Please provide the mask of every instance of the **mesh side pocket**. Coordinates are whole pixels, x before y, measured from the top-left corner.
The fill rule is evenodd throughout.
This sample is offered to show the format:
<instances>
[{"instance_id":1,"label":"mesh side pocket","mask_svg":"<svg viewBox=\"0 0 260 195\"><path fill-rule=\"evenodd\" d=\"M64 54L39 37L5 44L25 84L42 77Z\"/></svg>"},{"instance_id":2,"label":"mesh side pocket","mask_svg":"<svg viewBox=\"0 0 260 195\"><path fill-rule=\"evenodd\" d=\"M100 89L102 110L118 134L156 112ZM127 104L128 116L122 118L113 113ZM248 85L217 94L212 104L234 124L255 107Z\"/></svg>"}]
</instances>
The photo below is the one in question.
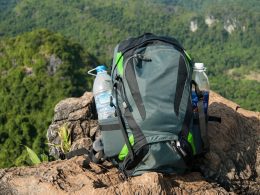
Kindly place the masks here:
<instances>
[{"instance_id":1,"label":"mesh side pocket","mask_svg":"<svg viewBox=\"0 0 260 195\"><path fill-rule=\"evenodd\" d=\"M113 157L118 155L122 148L125 143L123 135L118 122L118 118L116 117L112 118L110 118L102 120L99 120L99 123L101 131L102 140L104 148L104 152L106 157Z\"/></svg>"}]
</instances>

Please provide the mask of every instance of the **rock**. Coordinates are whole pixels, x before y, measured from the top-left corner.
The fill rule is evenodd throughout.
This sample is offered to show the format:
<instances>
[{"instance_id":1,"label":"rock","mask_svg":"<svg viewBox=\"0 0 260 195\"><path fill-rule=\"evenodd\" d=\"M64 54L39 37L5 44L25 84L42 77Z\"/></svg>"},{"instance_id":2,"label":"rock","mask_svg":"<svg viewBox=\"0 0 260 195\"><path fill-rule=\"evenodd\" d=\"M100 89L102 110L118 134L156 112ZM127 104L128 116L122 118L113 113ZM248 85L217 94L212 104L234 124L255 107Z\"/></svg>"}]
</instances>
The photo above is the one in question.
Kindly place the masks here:
<instances>
[{"instance_id":1,"label":"rock","mask_svg":"<svg viewBox=\"0 0 260 195\"><path fill-rule=\"evenodd\" d=\"M95 112L93 97L92 93L86 92L82 97L78 98L69 98L61 101L55 106L54 113L54 118L52 123L49 127L47 131L47 138L50 145L49 149L49 153L57 159L62 155L62 151L59 145L61 142L59 135L60 128L65 124L67 124L69 132L71 132L71 140L72 142L71 151L80 148L84 147L87 149L91 149L92 143L95 139L95 135L99 130L97 120L97 115Z\"/></svg>"},{"instance_id":2,"label":"rock","mask_svg":"<svg viewBox=\"0 0 260 195\"><path fill-rule=\"evenodd\" d=\"M49 63L47 68L48 70L48 74L50 75L54 75L59 67L62 63L62 60L58 57L53 54L49 57Z\"/></svg>"},{"instance_id":3,"label":"rock","mask_svg":"<svg viewBox=\"0 0 260 195\"><path fill-rule=\"evenodd\" d=\"M192 20L190 23L190 31L192 32L196 32L198 29L198 24L197 20Z\"/></svg>"},{"instance_id":4,"label":"rock","mask_svg":"<svg viewBox=\"0 0 260 195\"><path fill-rule=\"evenodd\" d=\"M23 168L30 173L25 176L21 168L9 169L5 169L4 176L0 177L0 181L6 181L5 186L12 186L14 191L22 192L22 185L16 183L17 181L24 183L20 177L32 179L38 178L38 183L33 181L31 185L39 184L39 195L48 186L53 193L98 194L109 193L116 194L158 194L162 193L175 194L189 194L193 193L200 194L227 194L227 191L239 193L251 193L260 194L259 188L260 184L260 146L259 142L260 128L260 113L248 111L241 108L236 104L211 91L210 93L209 114L222 117L222 123L209 122L208 127L208 132L210 144L210 152L203 157L199 158L195 163L198 172L192 172L186 175L178 176L168 176L157 173L147 173L141 176L135 177L127 181L123 181L117 169L111 167L111 165L96 165L86 160L84 164L82 159L79 157L76 164L74 160L53 162L30 168ZM87 92L81 98L69 98L58 103L55 108L55 115L53 121L48 130L47 137L50 143L59 143L58 131L62 125L67 124L72 134L72 144L71 151L83 147L90 149L94 141L100 134L95 107L92 94ZM59 157L61 151L58 147L50 146L50 154ZM39 170L44 171L52 180L43 177ZM53 172L58 166L60 171ZM33 190L33 186L27 188Z\"/></svg>"},{"instance_id":5,"label":"rock","mask_svg":"<svg viewBox=\"0 0 260 195\"><path fill-rule=\"evenodd\" d=\"M210 122L208 130L211 148L211 152L205 157L203 164L204 168L203 173L206 177L211 170L215 173L210 178L223 185L228 189L231 188L240 192L242 186L250 190L253 185L260 185L260 176L257 172L260 166L259 160L256 160L259 155L259 150L260 146L259 142L260 128L260 113L248 111L241 108L236 104L226 99L211 91L210 97L209 114L212 115L222 116L222 124ZM207 156L211 155L210 158Z\"/></svg>"},{"instance_id":6,"label":"rock","mask_svg":"<svg viewBox=\"0 0 260 195\"><path fill-rule=\"evenodd\" d=\"M74 112L81 115L77 117L80 118L84 117L83 118L89 115L90 114L86 112L89 110L90 111L94 109L90 108L93 106L93 101L92 103L93 97L92 93L88 92L86 92L82 97L78 98L69 98L61 101L55 106L54 113L55 111L54 118L54 122L62 120L67 120L69 117L70 114L70 120L74 120L75 114Z\"/></svg>"},{"instance_id":7,"label":"rock","mask_svg":"<svg viewBox=\"0 0 260 195\"><path fill-rule=\"evenodd\" d=\"M96 122L91 121L90 124L90 128L89 135L90 137L94 137L94 136L97 132L98 131L99 131L98 123Z\"/></svg>"},{"instance_id":8,"label":"rock","mask_svg":"<svg viewBox=\"0 0 260 195\"><path fill-rule=\"evenodd\" d=\"M90 150L92 146L92 140L89 138L82 138L80 139L79 139L74 142L73 143L71 147L71 151L82 148L86 148L86 149Z\"/></svg>"},{"instance_id":9,"label":"rock","mask_svg":"<svg viewBox=\"0 0 260 195\"><path fill-rule=\"evenodd\" d=\"M121 173L117 169L112 167L108 162L106 165L100 165L92 163L87 163L83 162L86 161L84 157L75 157L69 160L63 161L60 160L48 163L43 163L37 166L31 167L25 167L5 169L1 179L5 184L7 192L16 192L21 195L26 194L96 194L94 195L103 194L194 194L229 194L226 190L215 184L210 184L204 179L200 173L196 172L180 176L174 175L165 176L162 174L153 172L134 177L128 180L124 180Z\"/></svg>"}]
</instances>

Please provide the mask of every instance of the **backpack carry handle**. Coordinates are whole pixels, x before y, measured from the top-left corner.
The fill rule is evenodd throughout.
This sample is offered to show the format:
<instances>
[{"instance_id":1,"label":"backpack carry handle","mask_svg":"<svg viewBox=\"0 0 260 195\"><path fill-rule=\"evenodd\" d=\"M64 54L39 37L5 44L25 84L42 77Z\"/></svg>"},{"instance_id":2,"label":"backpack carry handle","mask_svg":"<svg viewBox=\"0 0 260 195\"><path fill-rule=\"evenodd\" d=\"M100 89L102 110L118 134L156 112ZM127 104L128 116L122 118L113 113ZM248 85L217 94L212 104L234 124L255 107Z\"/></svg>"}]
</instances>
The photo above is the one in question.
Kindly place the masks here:
<instances>
[{"instance_id":1,"label":"backpack carry handle","mask_svg":"<svg viewBox=\"0 0 260 195\"><path fill-rule=\"evenodd\" d=\"M87 72L89 75L95 76L97 75L93 73L91 73L97 69L95 68L93 69L92 69Z\"/></svg>"},{"instance_id":2,"label":"backpack carry handle","mask_svg":"<svg viewBox=\"0 0 260 195\"><path fill-rule=\"evenodd\" d=\"M95 68L90 70L87 72L88 74L93 76L97 76L98 75L91 72L96 71L98 73L102 72L107 71L107 69L105 65L100 65L96 67Z\"/></svg>"}]
</instances>

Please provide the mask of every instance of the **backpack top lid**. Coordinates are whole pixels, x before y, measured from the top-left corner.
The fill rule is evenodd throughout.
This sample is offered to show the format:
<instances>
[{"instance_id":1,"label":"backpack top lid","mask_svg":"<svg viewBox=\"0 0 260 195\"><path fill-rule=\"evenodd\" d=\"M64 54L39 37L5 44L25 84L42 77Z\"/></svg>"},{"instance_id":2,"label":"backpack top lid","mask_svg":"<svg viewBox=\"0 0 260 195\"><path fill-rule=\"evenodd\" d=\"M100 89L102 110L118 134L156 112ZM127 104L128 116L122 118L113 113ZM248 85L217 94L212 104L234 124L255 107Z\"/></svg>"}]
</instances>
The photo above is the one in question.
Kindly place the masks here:
<instances>
[{"instance_id":1,"label":"backpack top lid","mask_svg":"<svg viewBox=\"0 0 260 195\"><path fill-rule=\"evenodd\" d=\"M158 40L166 42L173 44L179 48L183 50L183 48L181 44L175 39L171 37L165 36L158 36L151 33L144 33L144 34L138 37L132 38L130 38L121 42L119 45L119 46L118 50L122 52L123 53L135 47L144 43L145 42L153 41L154 40Z\"/></svg>"}]
</instances>

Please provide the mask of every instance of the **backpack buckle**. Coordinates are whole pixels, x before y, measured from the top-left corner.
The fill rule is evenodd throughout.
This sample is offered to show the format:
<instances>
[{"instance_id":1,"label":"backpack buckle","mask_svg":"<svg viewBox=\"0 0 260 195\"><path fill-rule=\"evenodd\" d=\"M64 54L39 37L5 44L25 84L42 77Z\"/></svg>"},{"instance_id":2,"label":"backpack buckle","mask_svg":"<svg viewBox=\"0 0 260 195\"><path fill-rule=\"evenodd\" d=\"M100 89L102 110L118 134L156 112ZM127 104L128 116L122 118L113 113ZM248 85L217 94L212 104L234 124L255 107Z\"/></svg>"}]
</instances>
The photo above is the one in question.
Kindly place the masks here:
<instances>
[{"instance_id":1,"label":"backpack buckle","mask_svg":"<svg viewBox=\"0 0 260 195\"><path fill-rule=\"evenodd\" d=\"M183 150L179 141L178 140L176 141L172 141L171 144L174 150L181 154L181 156L185 158L187 155L187 153Z\"/></svg>"},{"instance_id":2,"label":"backpack buckle","mask_svg":"<svg viewBox=\"0 0 260 195\"><path fill-rule=\"evenodd\" d=\"M187 153L183 150L179 141L177 141L175 142L177 150L181 153L183 157L186 157L187 155Z\"/></svg>"}]
</instances>

